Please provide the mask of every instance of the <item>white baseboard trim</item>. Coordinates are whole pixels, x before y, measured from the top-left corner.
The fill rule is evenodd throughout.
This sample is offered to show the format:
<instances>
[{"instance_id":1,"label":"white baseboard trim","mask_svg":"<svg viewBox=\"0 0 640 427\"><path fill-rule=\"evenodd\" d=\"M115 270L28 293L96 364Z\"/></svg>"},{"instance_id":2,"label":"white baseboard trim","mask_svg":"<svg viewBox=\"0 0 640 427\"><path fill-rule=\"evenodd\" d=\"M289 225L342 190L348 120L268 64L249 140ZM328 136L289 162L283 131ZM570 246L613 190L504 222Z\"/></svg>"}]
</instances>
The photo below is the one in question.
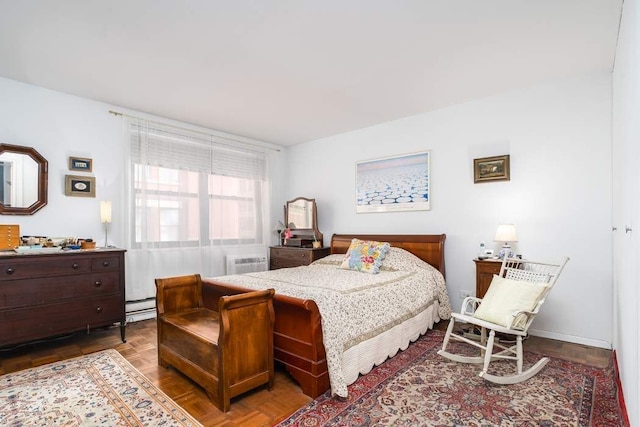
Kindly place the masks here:
<instances>
[{"instance_id":1,"label":"white baseboard trim","mask_svg":"<svg viewBox=\"0 0 640 427\"><path fill-rule=\"evenodd\" d=\"M530 329L529 332L530 335L562 341L585 345L589 346L594 347L602 348L611 350L613 348L611 343L601 340L594 339L553 332L546 331L533 329Z\"/></svg>"},{"instance_id":2,"label":"white baseboard trim","mask_svg":"<svg viewBox=\"0 0 640 427\"><path fill-rule=\"evenodd\" d=\"M156 312L155 308L153 309L149 309L139 310L131 312L127 312L126 315L127 323L132 323L145 320L156 318Z\"/></svg>"}]
</instances>

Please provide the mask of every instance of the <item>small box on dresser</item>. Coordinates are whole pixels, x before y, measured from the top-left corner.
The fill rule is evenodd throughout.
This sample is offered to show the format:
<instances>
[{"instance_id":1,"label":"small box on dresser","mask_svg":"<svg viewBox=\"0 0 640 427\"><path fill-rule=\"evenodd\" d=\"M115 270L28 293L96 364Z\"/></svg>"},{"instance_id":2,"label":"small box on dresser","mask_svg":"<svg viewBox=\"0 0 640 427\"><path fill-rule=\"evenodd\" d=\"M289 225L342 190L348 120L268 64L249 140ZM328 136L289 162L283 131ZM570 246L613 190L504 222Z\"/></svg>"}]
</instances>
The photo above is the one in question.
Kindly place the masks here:
<instances>
[{"instance_id":1,"label":"small box on dresser","mask_svg":"<svg viewBox=\"0 0 640 427\"><path fill-rule=\"evenodd\" d=\"M270 246L270 270L273 270L281 268L288 268L308 265L314 261L330 254L330 247L312 248L291 247L279 246Z\"/></svg>"},{"instance_id":2,"label":"small box on dresser","mask_svg":"<svg viewBox=\"0 0 640 427\"><path fill-rule=\"evenodd\" d=\"M120 323L121 341L125 342L125 308L124 249L100 249L96 250L78 250L41 254L0 253L0 347L12 345L60 335Z\"/></svg>"}]
</instances>

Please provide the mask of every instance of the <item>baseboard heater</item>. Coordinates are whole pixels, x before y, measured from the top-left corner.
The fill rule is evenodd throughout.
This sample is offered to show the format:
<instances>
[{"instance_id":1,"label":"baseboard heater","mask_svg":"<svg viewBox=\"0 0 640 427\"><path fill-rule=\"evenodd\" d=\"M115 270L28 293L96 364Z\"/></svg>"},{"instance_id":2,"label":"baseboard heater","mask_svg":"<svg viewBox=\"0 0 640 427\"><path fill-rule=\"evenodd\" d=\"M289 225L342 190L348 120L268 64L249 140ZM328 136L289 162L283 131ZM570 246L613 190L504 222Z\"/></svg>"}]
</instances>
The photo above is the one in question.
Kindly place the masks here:
<instances>
[{"instance_id":1,"label":"baseboard heater","mask_svg":"<svg viewBox=\"0 0 640 427\"><path fill-rule=\"evenodd\" d=\"M156 307L155 298L146 298L148 299L133 301L127 301L125 305L126 319L127 323L131 323L144 320L151 319L156 317Z\"/></svg>"},{"instance_id":2,"label":"baseboard heater","mask_svg":"<svg viewBox=\"0 0 640 427\"><path fill-rule=\"evenodd\" d=\"M256 256L245 256L241 257L237 256L226 256L226 273L227 275L248 273L253 272L266 271L268 268L267 256L258 255Z\"/></svg>"}]
</instances>

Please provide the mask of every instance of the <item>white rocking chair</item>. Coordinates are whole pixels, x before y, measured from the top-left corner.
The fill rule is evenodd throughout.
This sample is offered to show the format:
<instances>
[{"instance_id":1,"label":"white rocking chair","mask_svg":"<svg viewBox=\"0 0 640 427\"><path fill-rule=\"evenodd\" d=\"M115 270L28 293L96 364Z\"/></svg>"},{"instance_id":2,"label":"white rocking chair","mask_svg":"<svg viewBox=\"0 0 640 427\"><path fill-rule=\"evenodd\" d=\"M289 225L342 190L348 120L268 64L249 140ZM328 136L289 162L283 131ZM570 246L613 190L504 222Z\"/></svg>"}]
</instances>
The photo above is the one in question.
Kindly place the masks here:
<instances>
[{"instance_id":1,"label":"white rocking chair","mask_svg":"<svg viewBox=\"0 0 640 427\"><path fill-rule=\"evenodd\" d=\"M524 381L535 375L545 366L549 359L544 357L523 373L523 356L522 339L528 335L528 329L569 259L565 257L560 263L554 264L509 258L504 258L499 274L495 275L484 299L468 297L464 299L460 313L453 313L441 349L438 354L451 360L464 363L484 363L479 376L489 381L500 384L512 384ZM495 375L488 372L490 361L503 359L516 361L517 373L513 375ZM450 339L462 341L480 349L479 356L468 356L447 352ZM453 332L456 322L471 324L480 328L479 340L469 334ZM504 345L495 337L496 332L515 337L515 345L512 340ZM498 348L494 354L494 347Z\"/></svg>"}]
</instances>

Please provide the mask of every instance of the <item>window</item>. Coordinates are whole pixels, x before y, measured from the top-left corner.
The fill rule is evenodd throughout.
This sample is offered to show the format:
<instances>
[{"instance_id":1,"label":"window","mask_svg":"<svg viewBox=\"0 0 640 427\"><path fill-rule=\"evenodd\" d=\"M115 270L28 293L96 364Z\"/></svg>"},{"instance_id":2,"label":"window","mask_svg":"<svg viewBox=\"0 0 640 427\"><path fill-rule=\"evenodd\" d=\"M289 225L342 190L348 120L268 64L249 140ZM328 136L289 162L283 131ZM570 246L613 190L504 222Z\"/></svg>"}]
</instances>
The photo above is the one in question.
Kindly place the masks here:
<instances>
[{"instance_id":1,"label":"window","mask_svg":"<svg viewBox=\"0 0 640 427\"><path fill-rule=\"evenodd\" d=\"M133 120L128 124L130 133L133 221L131 248L152 247L156 248L213 245L235 245L263 243L263 194L266 187L266 161L264 153L232 146L222 139L192 131L139 120Z\"/></svg>"}]
</instances>

